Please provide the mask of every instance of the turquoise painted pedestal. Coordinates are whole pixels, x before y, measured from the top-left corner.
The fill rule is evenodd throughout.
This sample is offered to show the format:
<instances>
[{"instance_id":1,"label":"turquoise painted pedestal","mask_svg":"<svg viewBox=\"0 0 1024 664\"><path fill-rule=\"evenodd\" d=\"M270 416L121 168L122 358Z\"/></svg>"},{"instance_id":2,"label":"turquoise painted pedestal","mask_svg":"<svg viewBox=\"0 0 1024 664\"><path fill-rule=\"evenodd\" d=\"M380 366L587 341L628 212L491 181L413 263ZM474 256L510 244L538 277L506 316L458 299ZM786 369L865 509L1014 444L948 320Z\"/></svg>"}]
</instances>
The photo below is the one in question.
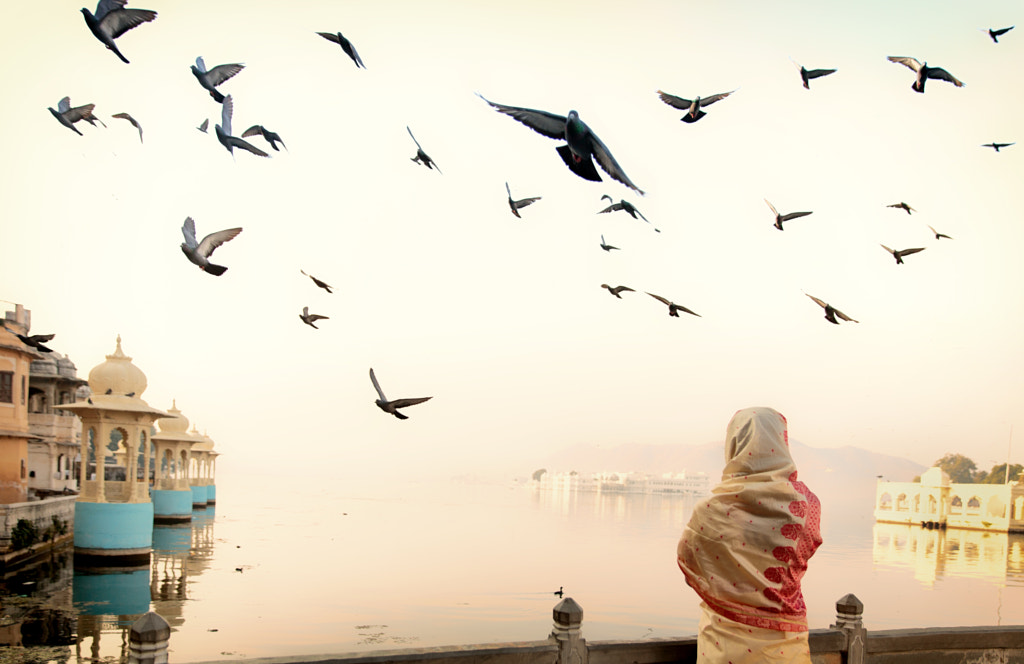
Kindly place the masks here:
<instances>
[{"instance_id":1,"label":"turquoise painted pedestal","mask_svg":"<svg viewBox=\"0 0 1024 664\"><path fill-rule=\"evenodd\" d=\"M192 508L205 508L207 501L207 486L199 485L191 485L192 501Z\"/></svg>"},{"instance_id":2,"label":"turquoise painted pedestal","mask_svg":"<svg viewBox=\"0 0 1024 664\"><path fill-rule=\"evenodd\" d=\"M212 484L207 486L207 505L214 505L216 502L216 486Z\"/></svg>"},{"instance_id":3,"label":"turquoise painted pedestal","mask_svg":"<svg viewBox=\"0 0 1024 664\"><path fill-rule=\"evenodd\" d=\"M153 503L105 503L77 502L75 506L74 539L76 566L80 562L88 566L129 566L148 563L152 546L153 514Z\"/></svg>"},{"instance_id":4,"label":"turquoise painted pedestal","mask_svg":"<svg viewBox=\"0 0 1024 664\"><path fill-rule=\"evenodd\" d=\"M154 514L154 523L170 523L187 522L191 520L193 495L191 490L152 490L151 495Z\"/></svg>"}]
</instances>

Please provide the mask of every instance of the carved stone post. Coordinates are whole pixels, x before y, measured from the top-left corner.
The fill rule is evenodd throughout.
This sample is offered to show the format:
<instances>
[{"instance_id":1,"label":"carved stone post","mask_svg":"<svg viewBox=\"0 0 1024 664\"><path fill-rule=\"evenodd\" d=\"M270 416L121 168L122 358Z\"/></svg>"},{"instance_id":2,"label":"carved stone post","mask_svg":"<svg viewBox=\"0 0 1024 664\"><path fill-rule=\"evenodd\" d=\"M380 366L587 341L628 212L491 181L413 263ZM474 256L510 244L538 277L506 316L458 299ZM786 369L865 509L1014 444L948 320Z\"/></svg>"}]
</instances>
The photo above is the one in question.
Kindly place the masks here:
<instances>
[{"instance_id":1,"label":"carved stone post","mask_svg":"<svg viewBox=\"0 0 1024 664\"><path fill-rule=\"evenodd\" d=\"M558 664L587 664L587 652L585 640L582 636L581 629L583 610L572 598L566 597L557 604L553 610L554 627L549 638L555 640L559 647Z\"/></svg>"},{"instance_id":2,"label":"carved stone post","mask_svg":"<svg viewBox=\"0 0 1024 664\"><path fill-rule=\"evenodd\" d=\"M151 611L144 615L133 623L130 629L129 642L129 664L168 664L168 647L171 630L166 620L156 613Z\"/></svg>"},{"instance_id":3,"label":"carved stone post","mask_svg":"<svg viewBox=\"0 0 1024 664\"><path fill-rule=\"evenodd\" d=\"M836 610L837 614L836 623L829 627L843 631L846 637L845 649L847 654L843 661L847 664L863 664L865 660L867 631L863 626L862 618L863 610L863 604L854 594L848 594L836 601Z\"/></svg>"}]
</instances>

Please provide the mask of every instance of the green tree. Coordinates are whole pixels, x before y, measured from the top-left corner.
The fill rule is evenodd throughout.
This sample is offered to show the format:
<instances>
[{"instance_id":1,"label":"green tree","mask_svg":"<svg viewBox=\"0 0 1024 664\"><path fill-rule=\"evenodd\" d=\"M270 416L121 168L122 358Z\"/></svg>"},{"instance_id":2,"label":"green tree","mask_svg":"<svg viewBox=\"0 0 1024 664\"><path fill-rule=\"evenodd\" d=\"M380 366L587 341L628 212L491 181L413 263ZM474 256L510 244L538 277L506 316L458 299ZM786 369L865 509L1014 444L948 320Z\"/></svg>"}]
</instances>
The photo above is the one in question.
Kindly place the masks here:
<instances>
[{"instance_id":1,"label":"green tree","mask_svg":"<svg viewBox=\"0 0 1024 664\"><path fill-rule=\"evenodd\" d=\"M1002 484L1007 481L1006 468L1008 464L1004 463L995 466L986 474L980 479L980 483L991 484ZM1009 464L1009 481L1014 481L1024 469L1021 464Z\"/></svg>"},{"instance_id":2,"label":"green tree","mask_svg":"<svg viewBox=\"0 0 1024 664\"><path fill-rule=\"evenodd\" d=\"M934 463L934 465L939 467L947 473L952 483L973 483L977 481L977 476L978 472L975 462L969 458L961 454L956 454L948 453Z\"/></svg>"}]
</instances>

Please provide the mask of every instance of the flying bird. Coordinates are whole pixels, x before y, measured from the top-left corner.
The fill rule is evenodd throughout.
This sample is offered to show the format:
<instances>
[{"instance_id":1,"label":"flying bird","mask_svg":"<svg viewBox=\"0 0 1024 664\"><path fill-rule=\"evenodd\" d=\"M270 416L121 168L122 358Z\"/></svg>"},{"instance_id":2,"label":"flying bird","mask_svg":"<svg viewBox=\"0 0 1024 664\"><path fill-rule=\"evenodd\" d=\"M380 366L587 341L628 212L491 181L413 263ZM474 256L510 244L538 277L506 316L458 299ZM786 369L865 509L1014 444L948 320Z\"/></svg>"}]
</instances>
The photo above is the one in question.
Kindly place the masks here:
<instances>
[{"instance_id":1,"label":"flying bird","mask_svg":"<svg viewBox=\"0 0 1024 664\"><path fill-rule=\"evenodd\" d=\"M929 228L935 236L935 240L939 240L943 238L950 239L954 239L950 237L952 236L938 232L935 228L930 225L928 225Z\"/></svg>"},{"instance_id":2,"label":"flying bird","mask_svg":"<svg viewBox=\"0 0 1024 664\"><path fill-rule=\"evenodd\" d=\"M903 209L909 215L916 210L904 202L898 202L900 203L886 205L888 206L886 207Z\"/></svg>"},{"instance_id":3,"label":"flying bird","mask_svg":"<svg viewBox=\"0 0 1024 664\"><path fill-rule=\"evenodd\" d=\"M784 230L782 223L789 220L813 214L811 211L806 211L789 213L782 215L776 209L766 198L765 200L766 204L768 205L775 217L774 227L781 231Z\"/></svg>"},{"instance_id":4,"label":"flying bird","mask_svg":"<svg viewBox=\"0 0 1024 664\"><path fill-rule=\"evenodd\" d=\"M568 116L562 116L549 112L499 104L490 101L478 94L487 103L500 112L506 114L535 131L549 138L566 141L566 145L562 145L556 148L558 153L570 170L580 177L590 181L602 181L593 163L594 159L609 176L642 195L645 193L634 185L616 161L607 147L574 110L570 110Z\"/></svg>"},{"instance_id":5,"label":"flying bird","mask_svg":"<svg viewBox=\"0 0 1024 664\"><path fill-rule=\"evenodd\" d=\"M248 151L256 155L269 158L269 154L264 151L257 148L241 138L235 137L231 135L232 131L231 125L233 112L233 100L231 94L225 96L222 102L222 120L221 124L215 125L215 132L220 143L233 155L233 148L237 147Z\"/></svg>"},{"instance_id":6,"label":"flying bird","mask_svg":"<svg viewBox=\"0 0 1024 664\"><path fill-rule=\"evenodd\" d=\"M126 64L130 62L119 50L114 40L130 29L156 18L158 12L142 9L125 8L127 0L99 0L95 14L91 13L86 7L81 9L86 23L93 35Z\"/></svg>"},{"instance_id":7,"label":"flying bird","mask_svg":"<svg viewBox=\"0 0 1024 664\"><path fill-rule=\"evenodd\" d=\"M92 111L96 104L88 104L76 107L71 107L69 97L64 97L58 104L57 111L50 107L47 108L55 118L63 125L82 136L81 132L72 125L83 119L95 127L95 122L99 122L105 127L104 123L93 115Z\"/></svg>"},{"instance_id":8,"label":"flying bird","mask_svg":"<svg viewBox=\"0 0 1024 664\"><path fill-rule=\"evenodd\" d=\"M300 269L300 272L304 275L309 277L315 284L317 286L325 290L329 293L333 293L331 286L317 278L311 275L306 273Z\"/></svg>"},{"instance_id":9,"label":"flying bird","mask_svg":"<svg viewBox=\"0 0 1024 664\"><path fill-rule=\"evenodd\" d=\"M242 133L242 137L261 136L270 143L272 148L276 151L280 151L276 143L280 142L282 146L286 147L279 134L268 130L261 125L253 125Z\"/></svg>"},{"instance_id":10,"label":"flying bird","mask_svg":"<svg viewBox=\"0 0 1024 664\"><path fill-rule=\"evenodd\" d=\"M829 304L809 294L805 293L806 295L825 310L825 319L834 324L839 324L836 318L851 322L857 323L860 322L851 318Z\"/></svg>"},{"instance_id":11,"label":"flying bird","mask_svg":"<svg viewBox=\"0 0 1024 664\"><path fill-rule=\"evenodd\" d=\"M416 156L410 159L427 167L433 169L437 169L439 173L442 173L437 165L423 150L408 126L407 125L407 130L417 146L417 152Z\"/></svg>"},{"instance_id":12,"label":"flying bird","mask_svg":"<svg viewBox=\"0 0 1024 664\"><path fill-rule=\"evenodd\" d=\"M700 317L700 315L689 309L681 305L679 305L663 297L647 292L648 295L661 302L669 307L669 315L673 317L679 317L678 311L683 311L695 316Z\"/></svg>"},{"instance_id":13,"label":"flying bird","mask_svg":"<svg viewBox=\"0 0 1024 664\"><path fill-rule=\"evenodd\" d=\"M988 147L993 148L995 152L999 152L1001 148L1009 147L1016 143L998 143L992 142L994 143L983 144L982 147Z\"/></svg>"},{"instance_id":14,"label":"flying bird","mask_svg":"<svg viewBox=\"0 0 1024 664\"><path fill-rule=\"evenodd\" d=\"M704 98L696 97L692 100L684 99L659 90L658 89L657 93L663 102L677 109L688 111L680 120L686 123L692 123L696 122L706 115L702 108L710 105L731 95L735 90L728 92L715 94Z\"/></svg>"},{"instance_id":15,"label":"flying bird","mask_svg":"<svg viewBox=\"0 0 1024 664\"><path fill-rule=\"evenodd\" d=\"M143 131L140 125L132 116L127 113L116 113L111 116L115 118L124 119L128 121L138 130L140 138L140 143L143 142Z\"/></svg>"},{"instance_id":16,"label":"flying bird","mask_svg":"<svg viewBox=\"0 0 1024 664\"><path fill-rule=\"evenodd\" d=\"M810 89L809 80L829 75L836 72L836 69L815 69L809 70L793 60L793 64L799 68L800 74L804 89Z\"/></svg>"},{"instance_id":17,"label":"flying bird","mask_svg":"<svg viewBox=\"0 0 1024 664\"><path fill-rule=\"evenodd\" d=\"M207 132L209 121L208 119L204 119L201 124L197 127L198 130L204 133L208 133Z\"/></svg>"},{"instance_id":18,"label":"flying bird","mask_svg":"<svg viewBox=\"0 0 1024 664\"><path fill-rule=\"evenodd\" d=\"M385 397L376 378L372 368L370 368L369 374L373 385L379 397L374 403L382 410L393 415L399 419L408 419L408 417L398 411L398 409L422 403L433 397L407 398L390 401Z\"/></svg>"},{"instance_id":19,"label":"flying bird","mask_svg":"<svg viewBox=\"0 0 1024 664\"><path fill-rule=\"evenodd\" d=\"M317 314L308 314L308 306L304 306L302 312L299 316L302 321L315 329L319 329L314 323L315 321L323 319L329 319L329 317Z\"/></svg>"},{"instance_id":20,"label":"flying bird","mask_svg":"<svg viewBox=\"0 0 1024 664\"><path fill-rule=\"evenodd\" d=\"M190 67L191 71L203 88L207 90L212 98L219 103L224 103L225 96L215 88L243 70L246 65L239 63L222 64L207 70L203 58L199 55L196 59L196 64Z\"/></svg>"},{"instance_id":21,"label":"flying bird","mask_svg":"<svg viewBox=\"0 0 1024 664\"><path fill-rule=\"evenodd\" d=\"M600 247L607 252L609 252L612 250L619 250L620 248L607 244L606 243L602 233Z\"/></svg>"},{"instance_id":22,"label":"flying bird","mask_svg":"<svg viewBox=\"0 0 1024 664\"><path fill-rule=\"evenodd\" d=\"M998 43L998 37L1012 30L1016 26L1010 26L1010 27L999 29L983 28L979 29L987 33L990 37L994 43Z\"/></svg>"},{"instance_id":23,"label":"flying bird","mask_svg":"<svg viewBox=\"0 0 1024 664\"><path fill-rule=\"evenodd\" d=\"M612 287L607 284L601 284L601 287L607 289L609 293L619 299L622 299L620 293L624 291L629 292L635 292L635 290L627 286L621 285L614 287Z\"/></svg>"},{"instance_id":24,"label":"flying bird","mask_svg":"<svg viewBox=\"0 0 1024 664\"><path fill-rule=\"evenodd\" d=\"M34 335L23 335L7 328L3 320L0 318L0 328L4 328L11 332L21 341L25 344L47 354L53 350L44 345L44 342L48 342L54 338L56 334Z\"/></svg>"},{"instance_id":25,"label":"flying bird","mask_svg":"<svg viewBox=\"0 0 1024 664\"><path fill-rule=\"evenodd\" d=\"M607 199L612 204L604 209L599 211L598 214L604 213L608 213L621 210L626 212L635 219L639 218L650 224L649 220L631 203L623 199L616 203L613 200L611 196L606 194L601 196L601 200ZM654 228L655 231L660 233L659 228Z\"/></svg>"},{"instance_id":26,"label":"flying bird","mask_svg":"<svg viewBox=\"0 0 1024 664\"><path fill-rule=\"evenodd\" d=\"M506 182L506 188L508 195L508 203L512 212L517 218L522 218L518 211L519 209L527 206L541 199L541 197L531 197L518 200L513 200L508 183Z\"/></svg>"},{"instance_id":27,"label":"flying bird","mask_svg":"<svg viewBox=\"0 0 1024 664\"><path fill-rule=\"evenodd\" d=\"M185 242L181 244L181 249L191 263L197 265L201 270L216 276L222 275L228 268L223 266L217 265L209 262L209 258L219 246L236 237L244 229L240 227L222 230L205 236L200 243L197 240L194 219L187 217L182 227Z\"/></svg>"},{"instance_id":28,"label":"flying bird","mask_svg":"<svg viewBox=\"0 0 1024 664\"><path fill-rule=\"evenodd\" d=\"M965 85L944 69L936 67L929 67L926 62L923 64L914 58L901 56L888 56L888 61L901 64L916 72L917 76L911 88L916 92L924 94L926 80L930 78L933 79L942 80L953 83L957 87L962 87Z\"/></svg>"},{"instance_id":29,"label":"flying bird","mask_svg":"<svg viewBox=\"0 0 1024 664\"><path fill-rule=\"evenodd\" d=\"M353 61L358 68L366 68L352 43L339 32L335 33L321 32L317 32L317 34L330 41L340 46L344 51Z\"/></svg>"},{"instance_id":30,"label":"flying bird","mask_svg":"<svg viewBox=\"0 0 1024 664\"><path fill-rule=\"evenodd\" d=\"M884 245L880 245L894 257L897 264L904 264L903 256L913 254L924 250L924 248L913 248L901 250L894 250Z\"/></svg>"}]
</instances>

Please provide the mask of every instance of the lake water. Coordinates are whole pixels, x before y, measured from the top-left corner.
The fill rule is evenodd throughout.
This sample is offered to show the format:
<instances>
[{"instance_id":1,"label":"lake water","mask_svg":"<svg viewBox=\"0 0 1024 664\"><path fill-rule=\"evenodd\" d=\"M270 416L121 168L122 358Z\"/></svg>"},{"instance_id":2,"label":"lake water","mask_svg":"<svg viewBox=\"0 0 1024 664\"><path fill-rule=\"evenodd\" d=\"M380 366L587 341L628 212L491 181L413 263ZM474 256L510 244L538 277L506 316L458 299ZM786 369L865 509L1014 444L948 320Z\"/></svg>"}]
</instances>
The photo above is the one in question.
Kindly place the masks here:
<instances>
[{"instance_id":1,"label":"lake water","mask_svg":"<svg viewBox=\"0 0 1024 664\"><path fill-rule=\"evenodd\" d=\"M172 624L170 660L175 663L254 657L544 639L550 632L559 586L584 608L583 634L588 640L679 636L696 633L699 603L675 565L675 545L694 501L682 497L545 492L514 484L426 483L309 485L266 491L267 484L218 478L217 508L197 511L191 527L160 529L155 535L151 568L97 576L73 569L69 555L6 581L5 612L18 618L0 629L10 644L19 629L26 644L40 639L39 633L64 634L64 646L50 660L64 663L122 657L125 629L141 614L152 608ZM1024 624L1024 537L951 530L944 532L872 522L869 505L849 516L832 518L825 502L824 544L812 560L803 585L811 627L827 627L835 618L835 600L851 591L864 602L867 629L948 625Z\"/></svg>"}]
</instances>

